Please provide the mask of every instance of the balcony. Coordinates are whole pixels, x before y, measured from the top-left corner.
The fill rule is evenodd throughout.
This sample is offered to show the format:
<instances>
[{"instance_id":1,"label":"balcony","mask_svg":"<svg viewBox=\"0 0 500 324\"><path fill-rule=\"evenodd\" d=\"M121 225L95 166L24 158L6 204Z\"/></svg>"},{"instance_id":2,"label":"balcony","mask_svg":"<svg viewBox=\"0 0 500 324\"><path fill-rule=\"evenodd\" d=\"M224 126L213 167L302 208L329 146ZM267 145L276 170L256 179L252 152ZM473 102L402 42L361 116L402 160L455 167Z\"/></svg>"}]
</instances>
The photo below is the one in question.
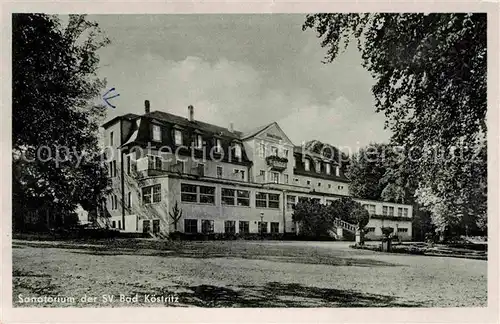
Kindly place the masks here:
<instances>
[{"instance_id":1,"label":"balcony","mask_svg":"<svg viewBox=\"0 0 500 324\"><path fill-rule=\"evenodd\" d=\"M275 155L270 156L266 157L266 159L268 166L270 166L272 170L281 171L285 170L287 166L288 160L288 159L284 157L280 157Z\"/></svg>"}]
</instances>

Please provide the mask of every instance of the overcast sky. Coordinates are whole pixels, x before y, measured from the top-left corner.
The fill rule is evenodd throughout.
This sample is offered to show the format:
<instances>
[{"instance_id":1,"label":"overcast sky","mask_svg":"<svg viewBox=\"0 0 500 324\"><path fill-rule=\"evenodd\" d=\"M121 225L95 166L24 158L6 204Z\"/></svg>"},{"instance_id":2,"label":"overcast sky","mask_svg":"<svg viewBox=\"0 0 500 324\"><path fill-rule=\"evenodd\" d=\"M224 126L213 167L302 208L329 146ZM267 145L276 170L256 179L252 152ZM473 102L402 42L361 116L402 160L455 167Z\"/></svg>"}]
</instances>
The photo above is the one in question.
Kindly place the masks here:
<instances>
[{"instance_id":1,"label":"overcast sky","mask_svg":"<svg viewBox=\"0 0 500 324\"><path fill-rule=\"evenodd\" d=\"M109 110L108 119L128 112L140 114L144 112L144 99L151 100L151 110L160 110L187 117L187 106L191 104L195 106L195 119L226 127L233 121L236 130L245 130L276 121L296 145L308 140L315 139L338 146L358 147L374 141L386 141L390 133L383 129L384 115L375 113L374 102L370 89L374 81L361 65L360 55L354 46L331 64L321 64L325 51L313 31L302 32L301 28L305 15L111 15L89 16L89 19L97 21L113 43L100 51L100 76L107 78L108 88L115 87L120 96L110 100L118 108Z\"/></svg>"}]
</instances>

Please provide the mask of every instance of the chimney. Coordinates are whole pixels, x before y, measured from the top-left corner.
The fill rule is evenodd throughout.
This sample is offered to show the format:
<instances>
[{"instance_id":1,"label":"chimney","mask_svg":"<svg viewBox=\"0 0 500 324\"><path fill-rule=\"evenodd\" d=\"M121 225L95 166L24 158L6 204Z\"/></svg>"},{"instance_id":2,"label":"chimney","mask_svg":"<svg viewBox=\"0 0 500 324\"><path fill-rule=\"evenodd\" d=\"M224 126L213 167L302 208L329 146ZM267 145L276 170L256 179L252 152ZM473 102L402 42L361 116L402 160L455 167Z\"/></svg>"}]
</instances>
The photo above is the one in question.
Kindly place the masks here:
<instances>
[{"instance_id":1,"label":"chimney","mask_svg":"<svg viewBox=\"0 0 500 324\"><path fill-rule=\"evenodd\" d=\"M229 127L229 131L232 132L234 132L234 127L233 122L231 122Z\"/></svg>"},{"instance_id":2,"label":"chimney","mask_svg":"<svg viewBox=\"0 0 500 324\"><path fill-rule=\"evenodd\" d=\"M194 107L191 105L188 106L189 114L189 121L193 122L194 120Z\"/></svg>"},{"instance_id":3,"label":"chimney","mask_svg":"<svg viewBox=\"0 0 500 324\"><path fill-rule=\"evenodd\" d=\"M150 104L149 100L145 100L144 104L145 108L145 113L149 113L150 111Z\"/></svg>"}]
</instances>

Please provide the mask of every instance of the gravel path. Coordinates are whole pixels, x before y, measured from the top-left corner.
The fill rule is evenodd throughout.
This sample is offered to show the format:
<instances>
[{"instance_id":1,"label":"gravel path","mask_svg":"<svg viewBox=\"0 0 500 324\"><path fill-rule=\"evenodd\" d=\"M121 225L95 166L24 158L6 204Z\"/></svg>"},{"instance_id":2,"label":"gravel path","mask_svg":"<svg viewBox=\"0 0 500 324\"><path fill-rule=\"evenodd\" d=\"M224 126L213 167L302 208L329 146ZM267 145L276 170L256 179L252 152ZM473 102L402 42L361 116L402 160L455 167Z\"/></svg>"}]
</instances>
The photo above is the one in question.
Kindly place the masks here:
<instances>
[{"instance_id":1,"label":"gravel path","mask_svg":"<svg viewBox=\"0 0 500 324\"><path fill-rule=\"evenodd\" d=\"M49 307L64 306L112 307L125 306L189 306L212 307L434 307L487 306L487 261L478 260L380 253L370 251L349 249L346 242L280 242L276 241L182 242L171 245L156 241L91 242L93 244L23 241L13 240L13 298L15 306ZM59 296L74 297L74 301L52 301L20 303L19 295L24 298L29 297ZM82 300L83 296L96 297L89 302ZM109 301L108 296L114 295L113 302Z\"/></svg>"}]
</instances>

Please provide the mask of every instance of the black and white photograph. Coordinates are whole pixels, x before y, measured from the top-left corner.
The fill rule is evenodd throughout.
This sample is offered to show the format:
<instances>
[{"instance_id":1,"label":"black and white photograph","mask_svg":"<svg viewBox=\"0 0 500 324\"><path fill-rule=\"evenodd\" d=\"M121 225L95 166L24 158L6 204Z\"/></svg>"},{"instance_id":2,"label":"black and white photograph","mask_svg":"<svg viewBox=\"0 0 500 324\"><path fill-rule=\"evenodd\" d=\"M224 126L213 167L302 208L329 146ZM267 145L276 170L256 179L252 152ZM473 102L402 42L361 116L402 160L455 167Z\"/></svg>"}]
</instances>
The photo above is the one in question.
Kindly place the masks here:
<instances>
[{"instance_id":1,"label":"black and white photograph","mask_svg":"<svg viewBox=\"0 0 500 324\"><path fill-rule=\"evenodd\" d=\"M488 167L489 141L488 77L499 72L488 70L488 29L491 17L485 12L446 12L382 12L227 13L59 14L51 12L15 12L11 14L12 171L11 200L12 308L21 308L429 308L488 308L488 270L488 245L495 245L488 222L490 200L488 176L499 172Z\"/></svg>"}]
</instances>

